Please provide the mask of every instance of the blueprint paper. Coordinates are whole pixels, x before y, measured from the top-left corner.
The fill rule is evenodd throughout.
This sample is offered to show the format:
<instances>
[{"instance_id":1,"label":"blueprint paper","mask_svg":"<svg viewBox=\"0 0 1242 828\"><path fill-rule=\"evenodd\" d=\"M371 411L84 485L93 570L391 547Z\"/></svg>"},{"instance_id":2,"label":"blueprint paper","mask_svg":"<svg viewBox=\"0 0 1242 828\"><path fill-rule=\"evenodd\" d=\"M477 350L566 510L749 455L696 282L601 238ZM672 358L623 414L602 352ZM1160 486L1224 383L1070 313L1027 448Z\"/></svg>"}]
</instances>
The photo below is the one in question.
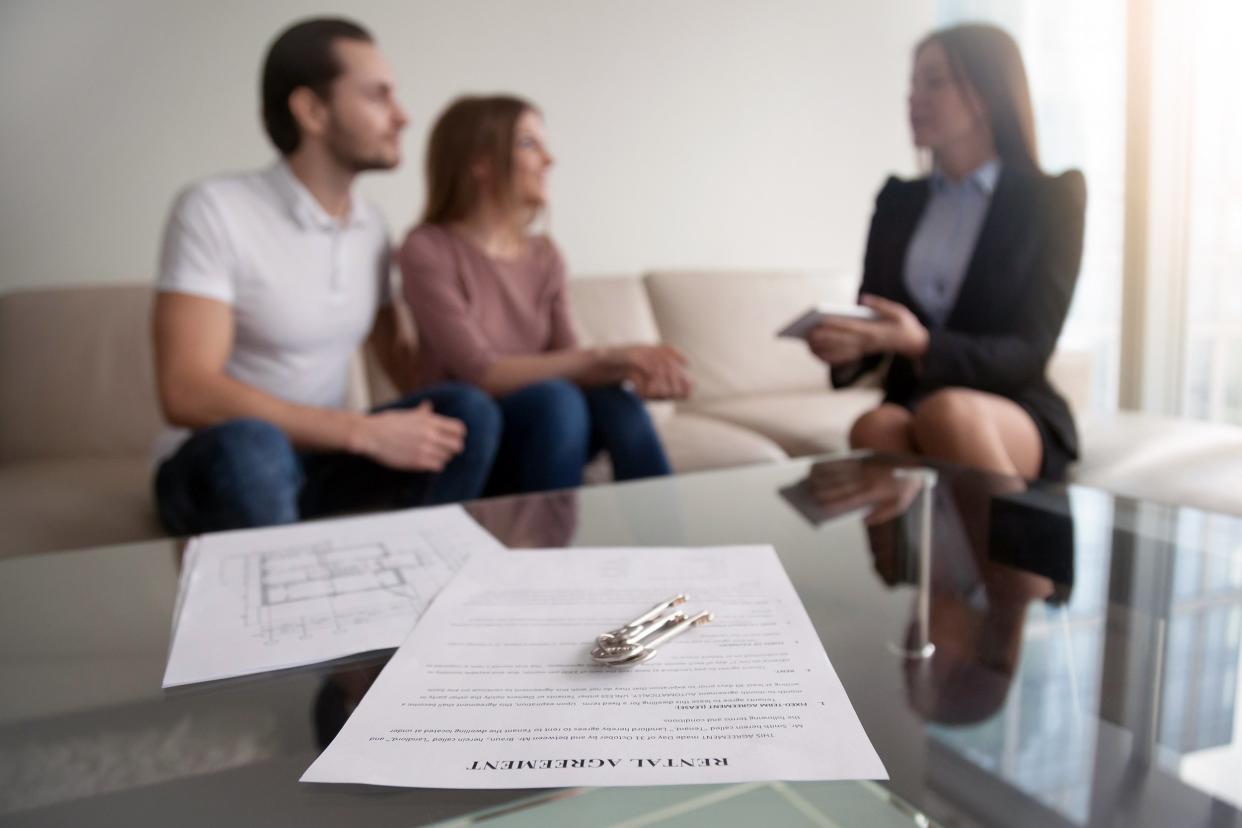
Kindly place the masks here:
<instances>
[{"instance_id":1,"label":"blueprint paper","mask_svg":"<svg viewBox=\"0 0 1242 828\"><path fill-rule=\"evenodd\" d=\"M187 552L174 621L173 639L163 684L165 688L322 662L364 652L398 646L431 601L472 553L491 555L506 549L457 505L345 519L205 535L194 539Z\"/></svg>"},{"instance_id":2,"label":"blueprint paper","mask_svg":"<svg viewBox=\"0 0 1242 828\"><path fill-rule=\"evenodd\" d=\"M773 548L763 547L523 550L466 563L389 662L331 744L303 775L302 781L438 788L530 788L888 778ZM658 602L678 593L690 593L684 612L714 611L716 619L660 646L654 659L626 670L595 665L588 655L597 635L625 623Z\"/></svg>"}]
</instances>

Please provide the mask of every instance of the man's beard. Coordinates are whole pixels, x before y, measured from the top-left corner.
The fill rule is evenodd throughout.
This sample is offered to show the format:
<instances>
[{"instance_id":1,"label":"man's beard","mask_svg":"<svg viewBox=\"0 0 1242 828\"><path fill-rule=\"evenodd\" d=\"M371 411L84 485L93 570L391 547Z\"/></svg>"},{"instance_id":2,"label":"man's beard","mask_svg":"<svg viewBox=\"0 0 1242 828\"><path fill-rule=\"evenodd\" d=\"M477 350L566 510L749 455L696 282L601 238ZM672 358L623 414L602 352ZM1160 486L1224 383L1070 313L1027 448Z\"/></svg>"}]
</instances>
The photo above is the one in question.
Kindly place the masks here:
<instances>
[{"instance_id":1,"label":"man's beard","mask_svg":"<svg viewBox=\"0 0 1242 828\"><path fill-rule=\"evenodd\" d=\"M327 134L326 146L334 161L343 168L355 173L359 173L374 170L387 170L395 168L399 162L399 158L387 157L380 152L366 153L361 151L345 130L335 127Z\"/></svg>"}]
</instances>

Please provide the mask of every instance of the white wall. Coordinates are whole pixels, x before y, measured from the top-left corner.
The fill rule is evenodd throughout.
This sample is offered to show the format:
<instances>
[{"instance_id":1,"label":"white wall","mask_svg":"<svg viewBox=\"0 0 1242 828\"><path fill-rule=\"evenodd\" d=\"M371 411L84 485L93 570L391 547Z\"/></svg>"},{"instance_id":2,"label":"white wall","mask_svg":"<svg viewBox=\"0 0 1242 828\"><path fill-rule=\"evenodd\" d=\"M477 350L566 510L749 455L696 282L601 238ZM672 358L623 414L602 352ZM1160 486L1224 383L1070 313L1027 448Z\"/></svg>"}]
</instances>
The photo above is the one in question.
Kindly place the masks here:
<instances>
[{"instance_id":1,"label":"white wall","mask_svg":"<svg viewBox=\"0 0 1242 828\"><path fill-rule=\"evenodd\" d=\"M459 0L452 2L350 2L345 13L371 28L395 68L402 100L413 117L399 171L365 177L362 188L385 209L395 232L404 232L422 203L421 157L430 120L454 95L467 91L514 91L541 105L558 165L551 182L553 229L575 273L613 273L672 266L858 268L872 198L887 173L913 169L903 111L910 47L931 23L931 0L782 0L778 2L707 0ZM177 189L198 176L264 164L273 156L258 122L257 81L262 54L273 35L296 18L345 9L295 0L176 3L153 0L5 0L0 6L0 187L0 292L22 287L151 279L164 212Z\"/></svg>"}]
</instances>

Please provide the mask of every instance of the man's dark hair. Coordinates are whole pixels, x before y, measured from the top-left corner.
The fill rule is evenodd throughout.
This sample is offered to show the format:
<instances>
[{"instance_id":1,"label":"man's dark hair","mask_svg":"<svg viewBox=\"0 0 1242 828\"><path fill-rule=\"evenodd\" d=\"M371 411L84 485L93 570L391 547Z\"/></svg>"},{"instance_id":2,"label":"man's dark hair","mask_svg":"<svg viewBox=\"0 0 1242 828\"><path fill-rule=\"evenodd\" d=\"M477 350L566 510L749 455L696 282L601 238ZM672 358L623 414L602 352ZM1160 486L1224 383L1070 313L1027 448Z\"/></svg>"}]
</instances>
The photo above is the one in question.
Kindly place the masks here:
<instances>
[{"instance_id":1,"label":"man's dark hair","mask_svg":"<svg viewBox=\"0 0 1242 828\"><path fill-rule=\"evenodd\" d=\"M307 87L320 97L326 99L332 83L343 71L333 47L334 41L341 39L374 42L368 30L351 21L337 18L316 18L294 24L279 35L269 48L263 67L261 86L263 122L269 137L282 154L288 156L296 150L300 142L299 128L289 106L289 97L298 87Z\"/></svg>"}]
</instances>

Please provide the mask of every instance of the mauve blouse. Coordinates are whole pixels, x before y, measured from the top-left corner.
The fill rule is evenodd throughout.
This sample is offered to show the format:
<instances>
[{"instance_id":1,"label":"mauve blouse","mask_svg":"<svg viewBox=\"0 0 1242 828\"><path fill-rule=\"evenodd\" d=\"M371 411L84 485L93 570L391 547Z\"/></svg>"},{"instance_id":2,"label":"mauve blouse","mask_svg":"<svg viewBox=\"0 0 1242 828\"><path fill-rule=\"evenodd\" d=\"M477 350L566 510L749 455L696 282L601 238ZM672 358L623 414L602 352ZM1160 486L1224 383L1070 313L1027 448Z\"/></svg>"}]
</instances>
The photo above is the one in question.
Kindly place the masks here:
<instances>
[{"instance_id":1,"label":"mauve blouse","mask_svg":"<svg viewBox=\"0 0 1242 828\"><path fill-rule=\"evenodd\" d=\"M503 357L533 354L575 347L577 342L567 303L565 264L558 250L547 236L532 237L523 256L510 261L491 258L469 240L443 225L421 224L409 232L398 254L404 293L416 323L419 347L418 384L424 385L453 379L477 384L494 362Z\"/></svg>"}]
</instances>

